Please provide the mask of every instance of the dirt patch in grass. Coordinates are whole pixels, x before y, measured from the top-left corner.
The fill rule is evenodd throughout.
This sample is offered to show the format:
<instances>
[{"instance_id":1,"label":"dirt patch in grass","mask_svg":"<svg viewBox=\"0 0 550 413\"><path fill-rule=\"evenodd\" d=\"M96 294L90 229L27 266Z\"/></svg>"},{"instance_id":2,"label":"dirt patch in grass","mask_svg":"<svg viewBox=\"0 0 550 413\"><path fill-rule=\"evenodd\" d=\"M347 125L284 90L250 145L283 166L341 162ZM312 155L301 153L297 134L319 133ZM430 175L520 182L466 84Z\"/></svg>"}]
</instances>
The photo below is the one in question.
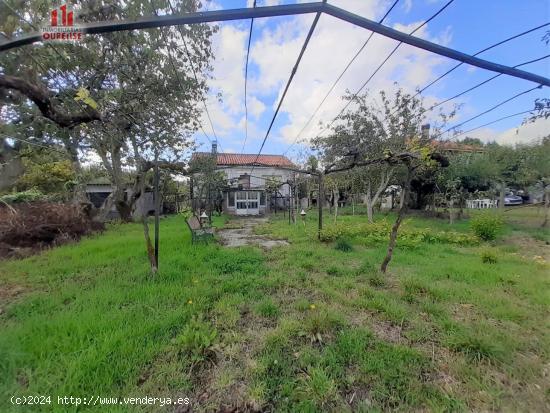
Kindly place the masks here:
<instances>
[{"instance_id":1,"label":"dirt patch in grass","mask_svg":"<svg viewBox=\"0 0 550 413\"><path fill-rule=\"evenodd\" d=\"M547 245L545 242L537 240L532 237L523 235L515 235L507 237L502 241L506 244L511 245L517 247L520 253L524 258L537 260L541 262L541 258L546 262L550 262L550 245Z\"/></svg>"},{"instance_id":2,"label":"dirt patch in grass","mask_svg":"<svg viewBox=\"0 0 550 413\"><path fill-rule=\"evenodd\" d=\"M5 306L14 300L20 295L26 291L26 288L22 286L14 284L5 284L0 286L0 316L4 313Z\"/></svg>"},{"instance_id":3,"label":"dirt patch in grass","mask_svg":"<svg viewBox=\"0 0 550 413\"><path fill-rule=\"evenodd\" d=\"M270 249L279 246L290 245L286 240L271 239L264 236L256 235L253 232L255 226L267 223L267 218L244 218L236 221L229 221L224 228L220 229L216 233L222 244L227 247L239 247L249 245L257 245L266 249Z\"/></svg>"}]
</instances>

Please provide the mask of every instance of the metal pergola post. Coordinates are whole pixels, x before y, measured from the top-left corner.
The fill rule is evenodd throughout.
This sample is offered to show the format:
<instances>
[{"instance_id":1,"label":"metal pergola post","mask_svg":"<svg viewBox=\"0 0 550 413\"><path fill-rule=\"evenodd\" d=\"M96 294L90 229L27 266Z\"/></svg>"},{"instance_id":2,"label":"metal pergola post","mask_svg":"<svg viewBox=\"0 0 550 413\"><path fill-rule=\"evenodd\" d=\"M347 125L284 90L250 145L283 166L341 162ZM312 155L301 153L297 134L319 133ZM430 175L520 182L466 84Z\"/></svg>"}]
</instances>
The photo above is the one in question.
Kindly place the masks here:
<instances>
[{"instance_id":1,"label":"metal pergola post","mask_svg":"<svg viewBox=\"0 0 550 413\"><path fill-rule=\"evenodd\" d=\"M318 237L319 241L321 238L321 234L323 223L322 224L323 208L323 202L322 198L324 198L323 193L324 192L323 185L323 174L320 172L318 176L318 186L319 188L317 204L318 202Z\"/></svg>"},{"instance_id":2,"label":"metal pergola post","mask_svg":"<svg viewBox=\"0 0 550 413\"><path fill-rule=\"evenodd\" d=\"M160 208L159 185L159 176L158 155L155 156L154 177L154 190L155 212L155 217L154 240L154 247L155 263L158 271L159 263L159 222Z\"/></svg>"}]
</instances>

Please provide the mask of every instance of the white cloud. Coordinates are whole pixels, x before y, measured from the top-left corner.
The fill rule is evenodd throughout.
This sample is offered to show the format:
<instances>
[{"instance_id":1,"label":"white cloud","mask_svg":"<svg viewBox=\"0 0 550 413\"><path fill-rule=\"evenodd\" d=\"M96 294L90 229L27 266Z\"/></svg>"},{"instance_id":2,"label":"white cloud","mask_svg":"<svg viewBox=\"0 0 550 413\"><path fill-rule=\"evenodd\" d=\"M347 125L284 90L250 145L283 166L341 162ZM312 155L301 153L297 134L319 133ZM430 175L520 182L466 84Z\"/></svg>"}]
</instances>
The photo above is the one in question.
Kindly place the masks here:
<instances>
[{"instance_id":1,"label":"white cloud","mask_svg":"<svg viewBox=\"0 0 550 413\"><path fill-rule=\"evenodd\" d=\"M280 130L286 142L292 142L329 89L337 76L343 70L350 59L364 43L370 32L355 27L330 17L323 16L306 52L287 96L282 111L287 112L290 122ZM319 119L326 121L332 119L344 105L340 98L347 89L355 92L361 85L375 70L398 42L375 34L365 49L346 73L302 136L306 137L317 133ZM446 60L406 45L402 45L367 86L374 95L381 89L394 90L393 80L397 80L401 86L410 91L434 77L434 68ZM259 45L255 57L260 67L265 68L262 72L260 89L269 90L277 83L281 94L287 75L295 60L310 22L308 22L302 25L301 36L285 44L292 43L285 53L270 53L274 47L270 38ZM424 26L418 33L419 36L435 40ZM438 38L439 42L449 42L449 33L447 29L445 34ZM403 31L411 31L418 23L400 27ZM283 49L283 45L277 44L275 50ZM277 62L272 61L275 54L279 57ZM285 66L287 71L281 71ZM374 4L378 2L364 2Z\"/></svg>"},{"instance_id":2,"label":"white cloud","mask_svg":"<svg viewBox=\"0 0 550 413\"><path fill-rule=\"evenodd\" d=\"M270 139L281 142L281 153L292 142L343 69L369 36L371 32L326 15L322 15L283 104L279 118L288 118L286 125L279 119ZM274 109L289 77L314 16L304 15L290 18L274 18L266 25L267 19L256 19L250 55L248 89L249 137L247 145L264 134L252 121L259 123L259 118L269 107ZM244 137L244 69L248 36L248 24L241 23L221 24L220 32L214 37L214 78L210 83L213 93L220 91L224 95L221 107L216 101L209 104L217 134L226 138L227 146L241 148ZM403 44L368 85L371 95L376 95L380 89L395 90L394 81L407 90L412 91L435 77L436 68L449 60ZM340 97L348 90L355 92L364 81L368 78L398 42L375 34L367 46L342 78L302 136L311 138L319 129L319 120L329 121L344 107ZM379 19L391 4L391 0L333 0L331 4L371 19ZM448 46L451 39L450 27L438 33L432 33L429 23L414 35ZM416 22L407 25L393 24L399 30L410 32L422 22ZM426 96L426 101L433 102L439 100L432 96ZM261 1L259 5L266 5L275 1ZM405 6L409 7L411 3L406 1Z\"/></svg>"},{"instance_id":3,"label":"white cloud","mask_svg":"<svg viewBox=\"0 0 550 413\"><path fill-rule=\"evenodd\" d=\"M546 136L550 135L550 118L541 118L536 121L531 123L521 124L518 121L518 126L500 132L490 128L484 128L471 132L465 135L473 138L477 138L484 142L496 142L503 145L507 145L522 144L534 142Z\"/></svg>"},{"instance_id":4,"label":"white cloud","mask_svg":"<svg viewBox=\"0 0 550 413\"><path fill-rule=\"evenodd\" d=\"M249 113L253 115L255 118L259 118L266 108L265 104L252 95L251 97L247 97L247 105Z\"/></svg>"}]
</instances>

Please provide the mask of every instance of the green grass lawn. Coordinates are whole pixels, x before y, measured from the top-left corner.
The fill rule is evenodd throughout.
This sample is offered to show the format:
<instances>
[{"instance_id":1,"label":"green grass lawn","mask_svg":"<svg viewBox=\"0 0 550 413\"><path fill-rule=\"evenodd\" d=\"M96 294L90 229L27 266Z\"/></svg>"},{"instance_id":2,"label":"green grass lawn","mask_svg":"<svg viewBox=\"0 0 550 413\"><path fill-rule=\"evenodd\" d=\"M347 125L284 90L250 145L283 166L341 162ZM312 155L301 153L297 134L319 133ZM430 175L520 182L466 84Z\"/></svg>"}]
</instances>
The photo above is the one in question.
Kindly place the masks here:
<instances>
[{"instance_id":1,"label":"green grass lawn","mask_svg":"<svg viewBox=\"0 0 550 413\"><path fill-rule=\"evenodd\" d=\"M140 224L112 225L105 233L22 260L0 261L0 411L81 411L90 407L57 406L57 396L141 397L145 396L190 397L196 411L216 411L231 405L243 410L303 412L324 411L546 411L550 405L550 369L548 232L535 228L535 211L514 211L507 214L508 224L498 240L491 244L461 245L438 242L405 243L397 248L387 276L377 271L385 252L385 244L350 239L351 252L316 240L315 212L309 212L306 225L289 225L282 215L272 216L270 222L256 229L259 234L288 239L291 245L266 251L251 247L227 249L216 244L192 246L183 217L171 217L161 220L160 271L155 277L150 277ZM451 227L445 221L413 217L405 226L440 231L469 232L467 221L461 221ZM8 399L13 395L50 395L56 400L49 406L13 407ZM94 409L100 411L159 411L159 406L140 407L119 405ZM337 218L352 225L367 221L365 215L348 215ZM496 258L496 263L483 263L481 257L485 252ZM333 219L327 214L324 226L332 226ZM223 216L215 221L219 227L225 223Z\"/></svg>"}]
</instances>

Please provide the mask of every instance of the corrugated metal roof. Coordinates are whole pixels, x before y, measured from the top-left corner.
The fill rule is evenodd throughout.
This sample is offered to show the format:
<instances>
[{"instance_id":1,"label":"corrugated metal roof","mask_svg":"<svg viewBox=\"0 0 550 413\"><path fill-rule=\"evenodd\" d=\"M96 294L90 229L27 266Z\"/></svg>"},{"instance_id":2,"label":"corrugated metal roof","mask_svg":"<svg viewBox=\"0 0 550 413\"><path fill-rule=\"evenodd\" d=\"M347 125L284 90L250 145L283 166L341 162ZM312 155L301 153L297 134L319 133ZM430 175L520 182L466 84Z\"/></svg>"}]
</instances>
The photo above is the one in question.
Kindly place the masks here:
<instances>
[{"instance_id":1,"label":"corrugated metal roof","mask_svg":"<svg viewBox=\"0 0 550 413\"><path fill-rule=\"evenodd\" d=\"M224 165L248 165L252 166L254 164L260 166L283 167L296 167L287 157L280 155L267 155L247 154L223 153L217 153L217 165L223 166ZM198 156L211 155L210 153L204 152L194 152L192 159Z\"/></svg>"}]
</instances>

